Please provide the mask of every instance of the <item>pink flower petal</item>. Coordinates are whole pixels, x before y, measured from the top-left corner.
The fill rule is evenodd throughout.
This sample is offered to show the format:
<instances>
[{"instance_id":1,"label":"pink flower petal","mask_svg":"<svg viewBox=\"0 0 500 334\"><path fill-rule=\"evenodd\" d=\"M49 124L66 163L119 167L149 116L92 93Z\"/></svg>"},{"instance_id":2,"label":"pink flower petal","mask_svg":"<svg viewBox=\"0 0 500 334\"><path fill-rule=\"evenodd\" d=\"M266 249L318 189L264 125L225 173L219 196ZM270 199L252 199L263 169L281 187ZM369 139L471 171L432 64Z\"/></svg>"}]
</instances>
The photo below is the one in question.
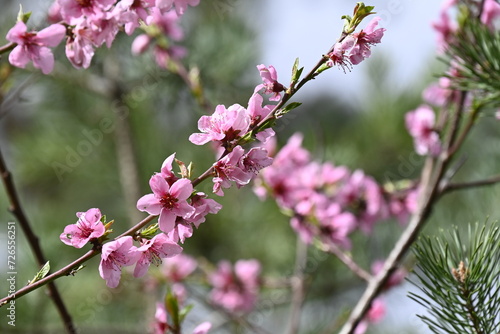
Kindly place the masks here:
<instances>
[{"instance_id":1,"label":"pink flower petal","mask_svg":"<svg viewBox=\"0 0 500 334\"><path fill-rule=\"evenodd\" d=\"M160 212L162 208L162 206L160 202L157 197L153 194L147 194L140 198L137 203L137 208L139 211L148 212L149 214L156 215L160 214Z\"/></svg>"}]
</instances>

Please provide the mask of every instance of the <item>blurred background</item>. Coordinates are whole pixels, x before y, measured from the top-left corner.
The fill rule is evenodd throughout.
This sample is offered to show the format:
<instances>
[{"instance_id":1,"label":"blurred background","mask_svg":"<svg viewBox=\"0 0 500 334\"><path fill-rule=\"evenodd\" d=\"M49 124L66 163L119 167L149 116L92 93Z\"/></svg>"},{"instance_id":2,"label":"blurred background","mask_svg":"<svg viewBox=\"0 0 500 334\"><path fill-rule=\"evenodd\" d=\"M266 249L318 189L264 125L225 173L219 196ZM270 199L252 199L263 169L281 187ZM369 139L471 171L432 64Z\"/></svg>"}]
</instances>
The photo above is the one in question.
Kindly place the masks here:
<instances>
[{"instance_id":1,"label":"blurred background","mask_svg":"<svg viewBox=\"0 0 500 334\"><path fill-rule=\"evenodd\" d=\"M2 106L0 110L0 146L19 191L23 205L53 269L59 268L80 256L84 251L65 246L58 237L66 225L76 222L76 212L98 207L114 224L114 231L121 232L146 216L135 209L136 199L150 191L148 180L170 153L186 163L194 162L195 174L201 173L214 162L214 152L191 144L187 137L197 130L197 120L205 111L196 102L182 80L176 75L158 68L150 53L137 57L131 57L130 48L133 37L120 35L111 49L99 48L89 71L75 70L65 58L62 44L56 50L56 70L46 77L37 71L14 69L9 66L6 55L0 59ZM281 146L295 131L304 133L304 145L317 159L364 170L380 182L418 177L422 160L414 159L412 140L404 128L404 114L422 104L421 91L445 69L434 54L435 39L430 23L438 18L440 3L433 1L373 1L387 31L380 45L374 46L372 58L346 73L334 68L308 84L293 100L304 103L279 123L278 141ZM351 13L356 1L283 1L202 0L198 7L189 8L181 21L186 37L181 43L188 51L183 64L198 67L206 99L212 105L238 103L245 106L260 78L255 66L259 64L274 65L282 82L288 82L294 58L299 57L307 71L339 37L342 25L341 15ZM207 220L184 245L184 252L204 261L216 264L219 260L260 259L265 277L290 277L295 259L296 236L272 200L261 201L248 188L227 190L227 196L217 199L224 207L218 215L209 215ZM162 293L148 288L147 279L134 279L124 272L122 288L109 290L98 274L98 259L94 257L78 275L56 281L79 329L84 333L144 333L153 319L155 302L162 298ZM319 333L335 326L335 321L353 305L365 286L335 258L310 248L307 272L309 287L300 333ZM437 233L443 227L498 219L499 187L491 187L449 194L439 203L423 233ZM466 162L455 180L476 180L498 173L500 153L498 127L494 122L481 121L463 152ZM62 333L60 320L44 290L40 289L16 301L16 328L7 327L5 308L0 309L0 332L5 333ZM367 333L428 333L415 314L422 311L406 295L413 286L405 284L387 295L388 316ZM366 269L375 260L384 258L403 229L396 221L379 223L372 236L354 235L352 255ZM290 294L286 290L265 290L257 310L248 319L275 334L287 327ZM194 300L195 306L187 320L186 330L207 319L221 325L215 333L238 332L223 315ZM18 227L17 287L32 278L38 269L24 237ZM20 2L2 0L0 35L4 36L15 23ZM30 27L42 27L50 1L22 1L24 11L33 11ZM15 220L8 211L8 202L3 189L0 193L0 226ZM120 98L109 98L100 93L108 88L102 78L112 78ZM0 255L6 251L6 227L0 229ZM1 275L1 295L7 295L7 284ZM206 286L195 284L199 295L206 293ZM211 184L205 182L200 188L210 194ZM110 131L102 132L102 124L111 121ZM3 276L6 264L3 259L0 268Z\"/></svg>"}]
</instances>

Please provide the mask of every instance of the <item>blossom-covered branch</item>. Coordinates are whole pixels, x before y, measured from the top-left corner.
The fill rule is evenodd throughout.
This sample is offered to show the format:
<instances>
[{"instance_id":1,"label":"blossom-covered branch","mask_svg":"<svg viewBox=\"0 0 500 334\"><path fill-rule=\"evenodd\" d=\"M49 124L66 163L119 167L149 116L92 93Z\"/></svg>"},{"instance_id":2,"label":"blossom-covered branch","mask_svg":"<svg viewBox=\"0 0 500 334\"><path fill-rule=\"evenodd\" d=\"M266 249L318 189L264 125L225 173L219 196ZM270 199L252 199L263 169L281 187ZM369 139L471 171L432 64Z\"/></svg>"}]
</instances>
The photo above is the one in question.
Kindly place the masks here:
<instances>
[{"instance_id":1,"label":"blossom-covered branch","mask_svg":"<svg viewBox=\"0 0 500 334\"><path fill-rule=\"evenodd\" d=\"M0 174L9 199L10 205L9 209L17 219L27 239L31 249L39 266L42 267L47 263L47 261L41 248L38 238L34 232L22 207L16 188L12 179L12 176L5 163L2 152L0 150ZM54 283L51 281L48 287L50 297L53 301L62 319L67 332L70 333L76 333L76 330L70 315L59 291ZM0 301L0 306L4 304L4 302Z\"/></svg>"}]
</instances>

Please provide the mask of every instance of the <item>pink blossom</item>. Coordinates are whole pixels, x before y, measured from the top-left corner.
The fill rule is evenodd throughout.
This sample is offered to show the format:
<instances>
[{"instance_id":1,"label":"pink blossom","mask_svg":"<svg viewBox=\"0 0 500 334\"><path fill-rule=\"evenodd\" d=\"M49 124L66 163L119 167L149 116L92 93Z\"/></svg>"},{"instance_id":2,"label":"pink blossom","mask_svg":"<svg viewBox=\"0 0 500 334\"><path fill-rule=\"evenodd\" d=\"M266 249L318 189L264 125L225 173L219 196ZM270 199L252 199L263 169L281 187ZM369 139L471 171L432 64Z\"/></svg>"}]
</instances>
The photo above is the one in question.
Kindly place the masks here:
<instances>
[{"instance_id":1,"label":"pink blossom","mask_svg":"<svg viewBox=\"0 0 500 334\"><path fill-rule=\"evenodd\" d=\"M306 217L298 215L294 215L290 220L290 225L295 232L305 244L311 244L314 238L317 234L317 232L306 219Z\"/></svg>"},{"instance_id":2,"label":"pink blossom","mask_svg":"<svg viewBox=\"0 0 500 334\"><path fill-rule=\"evenodd\" d=\"M168 10L175 6L175 10L178 16L183 15L188 5L192 6L196 6L199 4L200 0L156 0L156 6L164 10Z\"/></svg>"},{"instance_id":3,"label":"pink blossom","mask_svg":"<svg viewBox=\"0 0 500 334\"><path fill-rule=\"evenodd\" d=\"M164 303L156 302L155 320L153 324L153 328L154 334L165 334L166 330L170 327L169 326L167 322L167 311Z\"/></svg>"},{"instance_id":4,"label":"pink blossom","mask_svg":"<svg viewBox=\"0 0 500 334\"><path fill-rule=\"evenodd\" d=\"M54 64L54 57L51 50L47 47L54 47L58 45L64 37L67 29L61 24L54 24L38 32L34 31L28 32L26 26L23 21L18 21L7 33L6 39L18 45L13 49L9 55L9 62L14 66L24 68L28 62L32 61L35 68L40 69L44 74L48 74L53 70Z\"/></svg>"},{"instance_id":5,"label":"pink blossom","mask_svg":"<svg viewBox=\"0 0 500 334\"><path fill-rule=\"evenodd\" d=\"M223 105L218 105L211 116L202 116L198 122L198 128L203 133L195 133L190 135L189 139L193 144L202 145L210 141L215 141L219 143L224 147L227 147L234 143L248 132L250 123L250 119L244 108L240 104L235 104L227 108Z\"/></svg>"},{"instance_id":6,"label":"pink blossom","mask_svg":"<svg viewBox=\"0 0 500 334\"><path fill-rule=\"evenodd\" d=\"M345 69L350 69L352 66L351 62L349 58L349 53L351 49L352 49L356 42L356 38L355 39L352 35L348 36L342 41L335 44L333 50L328 55L329 59L326 64L331 67L335 65L341 67L345 73Z\"/></svg>"},{"instance_id":7,"label":"pink blossom","mask_svg":"<svg viewBox=\"0 0 500 334\"><path fill-rule=\"evenodd\" d=\"M351 249L351 242L348 235L356 229L356 219L354 215L348 212L342 212L339 203L331 203L325 210L318 210L317 215L320 222L320 231L322 236L322 240L331 243L338 245L345 249Z\"/></svg>"},{"instance_id":8,"label":"pink blossom","mask_svg":"<svg viewBox=\"0 0 500 334\"><path fill-rule=\"evenodd\" d=\"M262 169L271 165L273 161L273 159L269 157L266 149L259 147L254 147L247 152L240 160L240 166L243 171L249 173L256 175Z\"/></svg>"},{"instance_id":9,"label":"pink blossom","mask_svg":"<svg viewBox=\"0 0 500 334\"><path fill-rule=\"evenodd\" d=\"M276 69L271 65L268 67L262 64L257 66L257 68L263 81L263 84L260 84L255 88L254 93L256 93L264 88L264 94L272 94L274 95L268 99L271 101L280 101L281 97L280 93L285 90L285 87L280 83L278 81Z\"/></svg>"},{"instance_id":10,"label":"pink blossom","mask_svg":"<svg viewBox=\"0 0 500 334\"><path fill-rule=\"evenodd\" d=\"M433 105L437 107L443 107L451 96L453 92L450 87L451 82L450 78L445 77L440 78L438 83L434 83L425 89L422 95L425 102L429 104Z\"/></svg>"},{"instance_id":11,"label":"pink blossom","mask_svg":"<svg viewBox=\"0 0 500 334\"><path fill-rule=\"evenodd\" d=\"M252 177L252 173L246 171L241 168L245 168L240 161L244 155L244 149L240 146L236 146L233 151L218 161L213 165L216 175L213 179L214 184L213 189L214 193L220 196L224 195L222 188L227 188L231 187L231 181L233 181L239 186L243 186L249 183Z\"/></svg>"},{"instance_id":12,"label":"pink blossom","mask_svg":"<svg viewBox=\"0 0 500 334\"><path fill-rule=\"evenodd\" d=\"M183 58L186 54L186 49L182 47L174 45L166 48L158 45L155 45L153 52L156 64L160 67L166 69L169 63L173 60L177 60Z\"/></svg>"},{"instance_id":13,"label":"pink blossom","mask_svg":"<svg viewBox=\"0 0 500 334\"><path fill-rule=\"evenodd\" d=\"M144 53L148 48L152 40L153 39L149 36L145 34L141 34L136 37L132 43L131 47L131 51L133 55L138 55Z\"/></svg>"},{"instance_id":14,"label":"pink blossom","mask_svg":"<svg viewBox=\"0 0 500 334\"><path fill-rule=\"evenodd\" d=\"M418 193L418 189L407 189L397 193L393 193L389 194L389 208L390 214L398 220L400 224L406 224L410 215L416 212L417 208Z\"/></svg>"},{"instance_id":15,"label":"pink blossom","mask_svg":"<svg viewBox=\"0 0 500 334\"><path fill-rule=\"evenodd\" d=\"M169 38L175 41L179 41L183 39L184 35L182 30L179 24L179 15L172 11L164 12L157 7L153 7L151 11L151 17L149 25L154 25L158 27L161 31L164 36Z\"/></svg>"},{"instance_id":16,"label":"pink blossom","mask_svg":"<svg viewBox=\"0 0 500 334\"><path fill-rule=\"evenodd\" d=\"M491 29L495 28L494 24L495 20L499 18L500 16L500 5L497 1L493 0L485 0L483 6L483 10L481 14L481 22L486 25Z\"/></svg>"},{"instance_id":17,"label":"pink blossom","mask_svg":"<svg viewBox=\"0 0 500 334\"><path fill-rule=\"evenodd\" d=\"M94 33L89 25L88 21L84 19L75 20L75 26L72 31L72 35L68 38L65 49L67 58L75 68L87 68L89 67L95 51L94 42Z\"/></svg>"},{"instance_id":18,"label":"pink blossom","mask_svg":"<svg viewBox=\"0 0 500 334\"><path fill-rule=\"evenodd\" d=\"M406 126L410 134L413 138L416 152L421 155L431 154L432 155L438 155L440 151L440 141L438 133L434 130L435 120L435 113L431 108L425 105L422 105L415 110L407 113L405 119Z\"/></svg>"},{"instance_id":19,"label":"pink blossom","mask_svg":"<svg viewBox=\"0 0 500 334\"><path fill-rule=\"evenodd\" d=\"M213 303L222 307L231 312L237 313L240 312L250 312L256 304L260 284L259 277L261 269L258 260L240 260L236 262L233 270L229 262L223 261L219 263L217 271L211 274L209 278L211 283L214 288L210 293L210 297Z\"/></svg>"},{"instance_id":20,"label":"pink blossom","mask_svg":"<svg viewBox=\"0 0 500 334\"><path fill-rule=\"evenodd\" d=\"M162 266L162 272L169 281L174 282L181 282L187 277L195 271L197 267L197 261L193 257L181 253L181 254L164 260Z\"/></svg>"},{"instance_id":21,"label":"pink blossom","mask_svg":"<svg viewBox=\"0 0 500 334\"><path fill-rule=\"evenodd\" d=\"M63 20L62 16L61 15L61 8L58 2L56 1L57 2L53 2L51 6L49 7L47 15L47 21L53 24L57 23Z\"/></svg>"},{"instance_id":22,"label":"pink blossom","mask_svg":"<svg viewBox=\"0 0 500 334\"><path fill-rule=\"evenodd\" d=\"M143 243L137 250L137 251L141 253L140 257L137 262L134 272L134 277L142 277L147 271L151 263L152 263L158 266L162 261L163 258L168 258L173 257L181 253L183 249L179 245L172 241L165 235L165 234L161 233Z\"/></svg>"},{"instance_id":23,"label":"pink blossom","mask_svg":"<svg viewBox=\"0 0 500 334\"><path fill-rule=\"evenodd\" d=\"M355 45L350 49L349 54L349 58L352 64L354 65L358 64L362 61L367 58L371 55L371 46L380 43L384 33L387 29L381 28L375 29L381 19L380 17L374 17L368 24L365 29L362 30L358 33L354 33L352 36L356 41Z\"/></svg>"},{"instance_id":24,"label":"pink blossom","mask_svg":"<svg viewBox=\"0 0 500 334\"><path fill-rule=\"evenodd\" d=\"M113 10L113 14L120 22L124 23L125 32L130 36L138 26L139 28L141 20L148 23L150 15L148 11L153 5L152 1L146 0L120 0L116 5Z\"/></svg>"},{"instance_id":25,"label":"pink blossom","mask_svg":"<svg viewBox=\"0 0 500 334\"><path fill-rule=\"evenodd\" d=\"M168 238L173 241L177 243L179 242L184 243L186 238L190 238L193 234L193 227L191 223L185 219L180 217L177 217L174 228L169 232L167 234Z\"/></svg>"},{"instance_id":26,"label":"pink blossom","mask_svg":"<svg viewBox=\"0 0 500 334\"><path fill-rule=\"evenodd\" d=\"M89 17L94 15L99 14L111 8L111 7L115 2L115 0L57 0L61 8L61 14L65 21L70 24L74 24L73 20L81 17L85 16Z\"/></svg>"},{"instance_id":27,"label":"pink blossom","mask_svg":"<svg viewBox=\"0 0 500 334\"><path fill-rule=\"evenodd\" d=\"M364 319L359 323L354 332L354 334L364 334L368 327L369 323L376 323L380 321L385 316L386 310L385 305L380 298L376 298L372 303Z\"/></svg>"},{"instance_id":28,"label":"pink blossom","mask_svg":"<svg viewBox=\"0 0 500 334\"><path fill-rule=\"evenodd\" d=\"M216 214L222 209L222 205L216 202L215 200L208 198L206 194L202 192L199 192L192 196L191 200L191 204L195 209L194 213L188 218L188 221L191 222L198 228L201 223L205 222L206 218L205 218L207 214Z\"/></svg>"},{"instance_id":29,"label":"pink blossom","mask_svg":"<svg viewBox=\"0 0 500 334\"><path fill-rule=\"evenodd\" d=\"M200 324L193 330L193 334L207 334L210 330L212 328L212 324L209 322L204 322Z\"/></svg>"},{"instance_id":30,"label":"pink blossom","mask_svg":"<svg viewBox=\"0 0 500 334\"><path fill-rule=\"evenodd\" d=\"M126 236L107 243L103 245L102 250L101 259L99 267L99 272L101 277L106 280L106 285L111 288L114 288L118 286L121 274L121 268L124 266L130 266L136 263L140 255L141 255L133 244L133 240L131 236Z\"/></svg>"},{"instance_id":31,"label":"pink blossom","mask_svg":"<svg viewBox=\"0 0 500 334\"><path fill-rule=\"evenodd\" d=\"M172 167L173 162L175 159L175 152L168 157L166 158L162 164L160 172L160 175L166 180L169 185L171 185L180 178L178 177L177 177L173 171L173 165Z\"/></svg>"},{"instance_id":32,"label":"pink blossom","mask_svg":"<svg viewBox=\"0 0 500 334\"><path fill-rule=\"evenodd\" d=\"M386 217L387 213L387 209L386 204L383 198L380 186L376 183L374 179L365 175L363 171L357 169L350 177L347 182L339 191L339 199L340 204L353 213L356 217L360 228L366 233L371 232L374 223L379 220Z\"/></svg>"},{"instance_id":33,"label":"pink blossom","mask_svg":"<svg viewBox=\"0 0 500 334\"><path fill-rule=\"evenodd\" d=\"M446 49L447 45L451 42L455 33L458 28L455 22L450 19L445 7L440 14L440 20L432 23L432 27L436 30L438 36L437 37L438 51L442 53Z\"/></svg>"},{"instance_id":34,"label":"pink blossom","mask_svg":"<svg viewBox=\"0 0 500 334\"><path fill-rule=\"evenodd\" d=\"M170 186L164 178L159 174L154 174L150 180L150 187L154 193L145 195L138 200L137 207L139 211L145 211L153 215L159 215L159 227L163 232L167 233L173 230L175 226L176 217L187 217L192 214L195 210L192 206L188 204L186 200L190 197L193 190L193 187L190 180L184 178L176 181Z\"/></svg>"},{"instance_id":35,"label":"pink blossom","mask_svg":"<svg viewBox=\"0 0 500 334\"><path fill-rule=\"evenodd\" d=\"M85 212L79 212L75 215L79 218L76 224L72 224L65 227L64 232L60 236L61 241L66 244L77 248L81 248L91 240L101 237L105 231L105 227L101 221L102 216L100 210L96 208L92 208Z\"/></svg>"},{"instance_id":36,"label":"pink blossom","mask_svg":"<svg viewBox=\"0 0 500 334\"><path fill-rule=\"evenodd\" d=\"M270 105L262 106L263 98L260 94L254 93L249 100L248 104L247 113L250 118L250 127L252 128L259 124L259 123L272 112L274 106ZM266 142L269 138L275 135L273 128L269 128L256 134L255 135L258 140L262 142Z\"/></svg>"}]
</instances>

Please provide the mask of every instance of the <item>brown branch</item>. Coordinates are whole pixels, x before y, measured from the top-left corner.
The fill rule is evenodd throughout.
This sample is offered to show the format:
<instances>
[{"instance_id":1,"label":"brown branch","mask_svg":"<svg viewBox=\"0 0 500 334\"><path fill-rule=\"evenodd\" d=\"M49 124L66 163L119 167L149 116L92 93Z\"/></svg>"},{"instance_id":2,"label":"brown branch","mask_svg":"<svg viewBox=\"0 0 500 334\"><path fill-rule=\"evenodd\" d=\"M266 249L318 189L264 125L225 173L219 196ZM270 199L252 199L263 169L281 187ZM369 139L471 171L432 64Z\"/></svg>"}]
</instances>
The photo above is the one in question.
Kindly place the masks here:
<instances>
[{"instance_id":1,"label":"brown branch","mask_svg":"<svg viewBox=\"0 0 500 334\"><path fill-rule=\"evenodd\" d=\"M359 301L351 313L348 320L342 328L339 334L352 334L368 310L373 300L379 295L387 281L419 234L438 199L440 194L440 185L449 164L454 155L458 149L457 144L461 145L470 131L470 127L466 127L466 129L458 136L458 129L462 118L459 114L463 113L466 93L463 93L455 111L455 115L451 119L451 123L446 136L443 142L443 152L438 158L428 157L421 174L421 191L416 212L411 216L409 224L399 239L387 258L381 271L367 283L368 285Z\"/></svg>"},{"instance_id":2,"label":"brown branch","mask_svg":"<svg viewBox=\"0 0 500 334\"><path fill-rule=\"evenodd\" d=\"M15 292L15 293L1 299L0 300L0 307L4 305L10 301L21 297L47 284L49 284L60 277L65 276L73 275L78 267L95 256L101 252L97 249L92 249L84 255L66 266L42 279L37 281L22 288ZM124 236L133 235L143 227L154 219L157 216L151 215L144 219L139 223L130 229L118 236L113 240L116 240Z\"/></svg>"},{"instance_id":3,"label":"brown branch","mask_svg":"<svg viewBox=\"0 0 500 334\"><path fill-rule=\"evenodd\" d=\"M1 46L0 47L0 55L4 53L8 52L15 48L17 45L16 43L11 42L5 45Z\"/></svg>"},{"instance_id":4,"label":"brown branch","mask_svg":"<svg viewBox=\"0 0 500 334\"><path fill-rule=\"evenodd\" d=\"M21 205L11 174L7 168L1 150L0 153L0 171L2 179L10 204L9 210L17 219L25 235L38 264L41 268L47 261L40 246L39 240L32 229L27 217ZM53 282L48 283L49 295L53 301L68 333L76 333L76 328L75 328L71 317L57 288Z\"/></svg>"},{"instance_id":5,"label":"brown branch","mask_svg":"<svg viewBox=\"0 0 500 334\"><path fill-rule=\"evenodd\" d=\"M482 180L468 182L458 183L453 183L445 185L441 190L440 193L443 194L454 191L466 189L493 185L500 183L500 175L495 175L490 178Z\"/></svg>"}]
</instances>

